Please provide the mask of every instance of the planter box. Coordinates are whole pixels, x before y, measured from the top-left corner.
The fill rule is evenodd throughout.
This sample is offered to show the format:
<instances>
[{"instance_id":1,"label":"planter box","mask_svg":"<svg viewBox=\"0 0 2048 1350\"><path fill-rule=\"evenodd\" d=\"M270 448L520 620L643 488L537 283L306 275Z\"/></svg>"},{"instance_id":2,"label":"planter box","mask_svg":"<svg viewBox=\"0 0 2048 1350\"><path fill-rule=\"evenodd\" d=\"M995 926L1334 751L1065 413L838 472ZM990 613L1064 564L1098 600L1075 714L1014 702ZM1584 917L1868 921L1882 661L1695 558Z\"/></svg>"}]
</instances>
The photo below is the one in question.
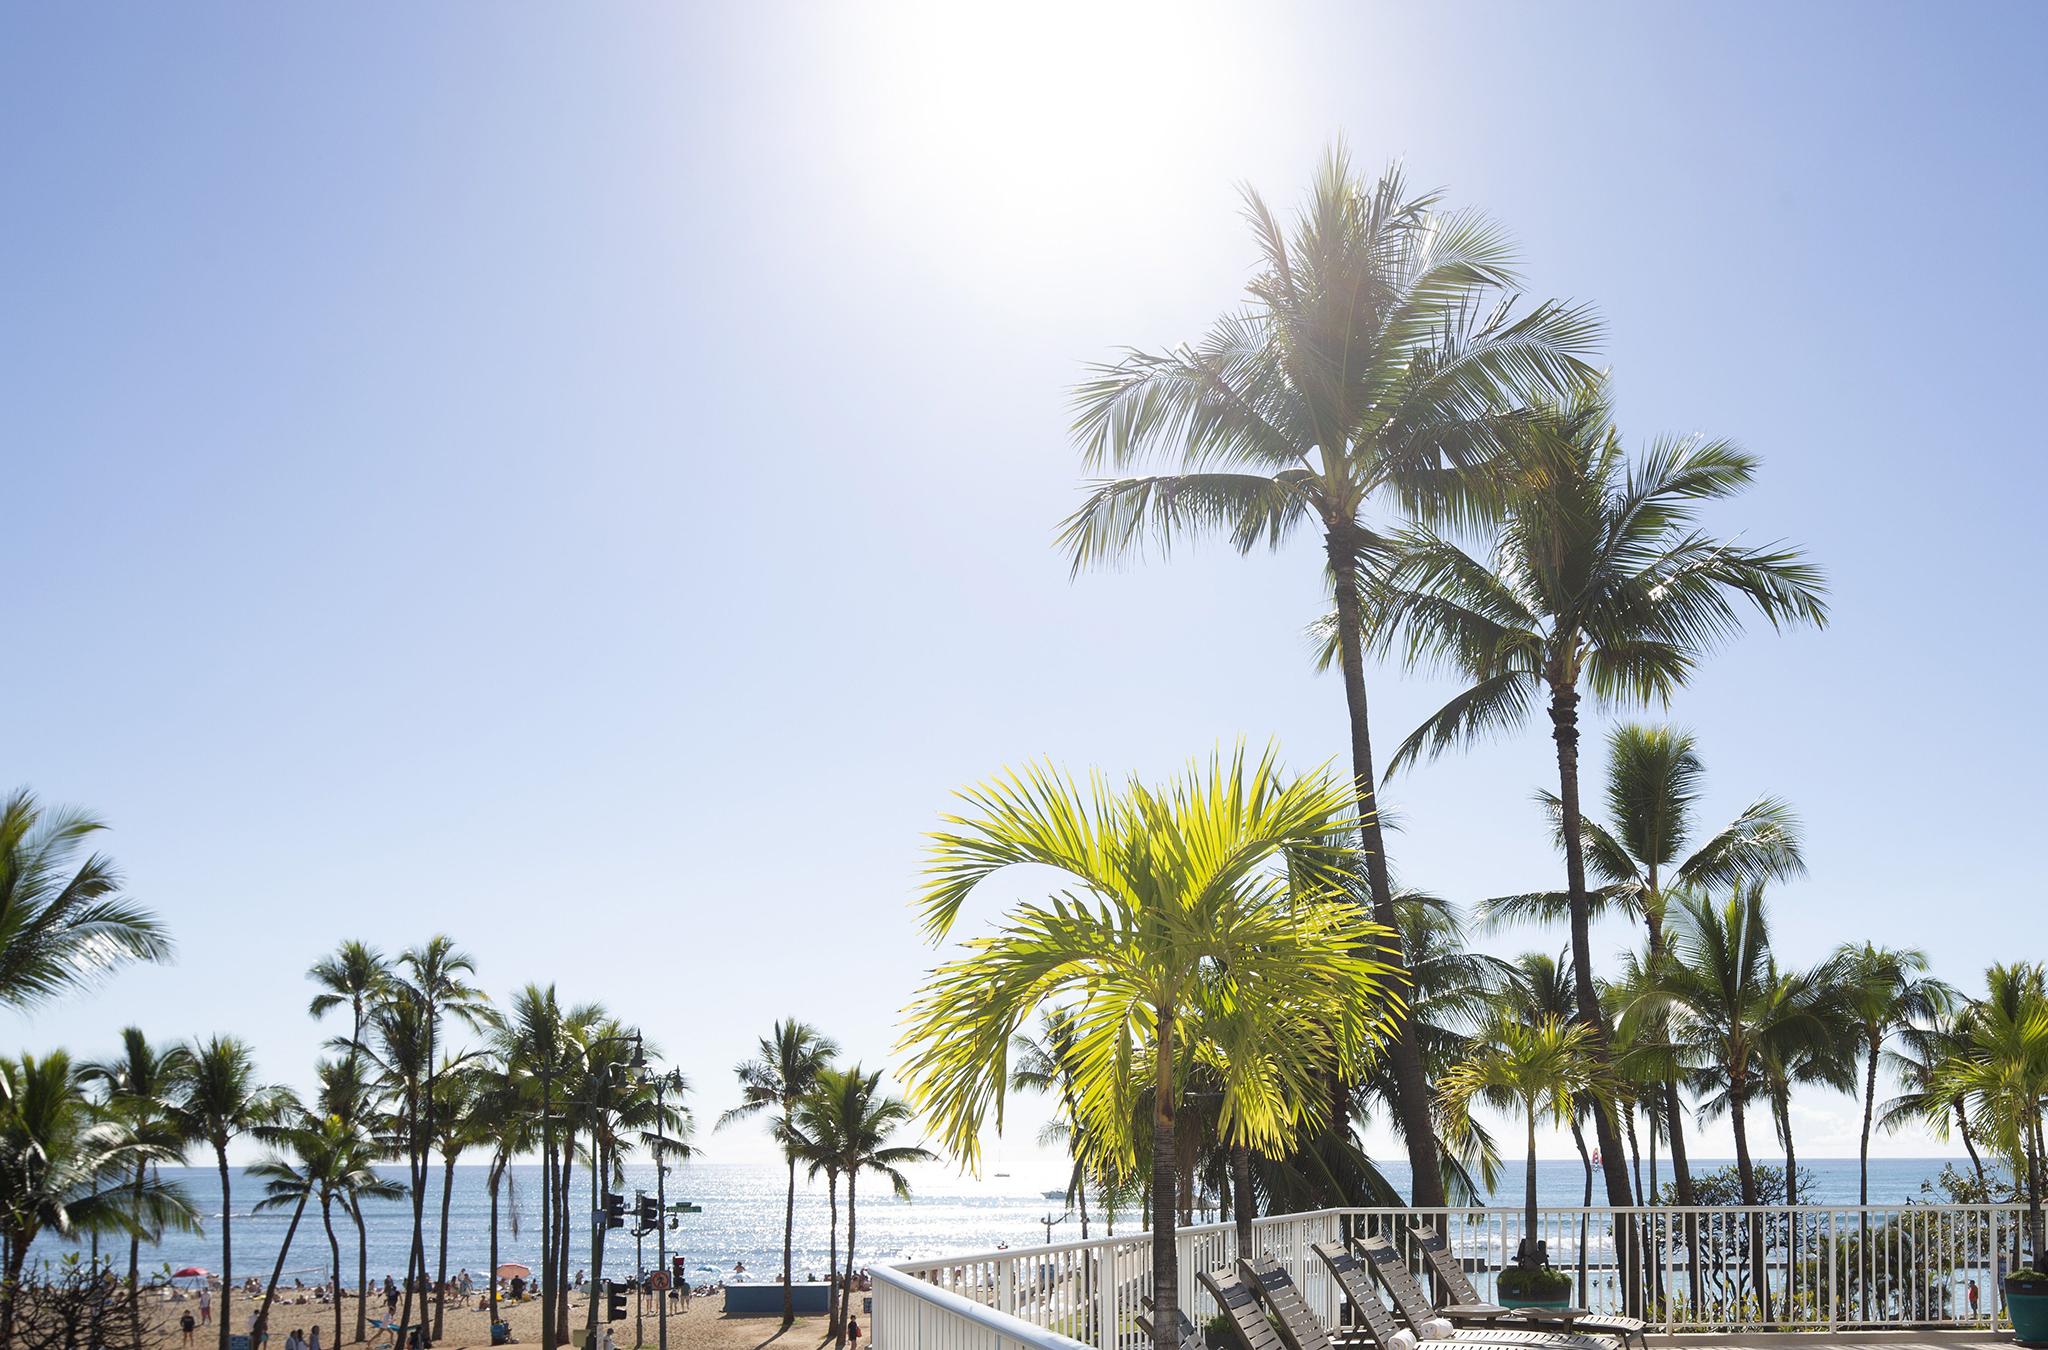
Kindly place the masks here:
<instances>
[{"instance_id":1,"label":"planter box","mask_svg":"<svg viewBox=\"0 0 2048 1350\"><path fill-rule=\"evenodd\" d=\"M2021 1346L2048 1346L2048 1288L2033 1286L2022 1288L2007 1286L2004 1291L2004 1301L2013 1325L2016 1339Z\"/></svg>"}]
</instances>

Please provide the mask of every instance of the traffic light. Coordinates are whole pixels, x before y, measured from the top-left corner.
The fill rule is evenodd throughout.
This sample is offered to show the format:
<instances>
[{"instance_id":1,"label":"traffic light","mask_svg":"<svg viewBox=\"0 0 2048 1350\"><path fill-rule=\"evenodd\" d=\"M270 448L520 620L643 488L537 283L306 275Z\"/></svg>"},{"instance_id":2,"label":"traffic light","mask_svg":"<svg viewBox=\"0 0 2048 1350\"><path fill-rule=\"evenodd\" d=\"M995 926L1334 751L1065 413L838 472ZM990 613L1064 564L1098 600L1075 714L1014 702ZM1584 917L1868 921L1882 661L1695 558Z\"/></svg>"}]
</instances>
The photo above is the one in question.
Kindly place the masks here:
<instances>
[{"instance_id":1,"label":"traffic light","mask_svg":"<svg viewBox=\"0 0 2048 1350\"><path fill-rule=\"evenodd\" d=\"M627 1315L626 1285L622 1282L606 1279L607 1322L622 1321Z\"/></svg>"},{"instance_id":2,"label":"traffic light","mask_svg":"<svg viewBox=\"0 0 2048 1350\"><path fill-rule=\"evenodd\" d=\"M603 1192L603 1226L607 1229L622 1227L624 1223L625 1205L625 1197L621 1194L607 1192Z\"/></svg>"},{"instance_id":3,"label":"traffic light","mask_svg":"<svg viewBox=\"0 0 2048 1350\"><path fill-rule=\"evenodd\" d=\"M652 1230L660 1225L660 1207L657 1198L641 1194L637 1200L637 1226L644 1230Z\"/></svg>"}]
</instances>

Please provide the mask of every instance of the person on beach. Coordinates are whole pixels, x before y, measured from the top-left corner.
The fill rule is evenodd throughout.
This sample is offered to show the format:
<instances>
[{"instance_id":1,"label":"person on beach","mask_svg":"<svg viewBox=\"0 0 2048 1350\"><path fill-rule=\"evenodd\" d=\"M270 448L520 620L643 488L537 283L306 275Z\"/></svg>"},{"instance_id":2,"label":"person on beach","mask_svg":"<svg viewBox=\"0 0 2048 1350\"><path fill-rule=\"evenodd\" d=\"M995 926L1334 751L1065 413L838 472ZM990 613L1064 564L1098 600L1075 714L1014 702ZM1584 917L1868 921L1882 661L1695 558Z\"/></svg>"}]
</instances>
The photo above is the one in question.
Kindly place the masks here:
<instances>
[{"instance_id":1,"label":"person on beach","mask_svg":"<svg viewBox=\"0 0 2048 1350\"><path fill-rule=\"evenodd\" d=\"M846 1328L849 1346L854 1350L858 1350L861 1331L857 1318L850 1315L847 1319Z\"/></svg>"},{"instance_id":2,"label":"person on beach","mask_svg":"<svg viewBox=\"0 0 2048 1350\"><path fill-rule=\"evenodd\" d=\"M193 1313L189 1309L180 1316L180 1327L182 1335L182 1346L187 1347L193 1346L196 1323Z\"/></svg>"},{"instance_id":3,"label":"person on beach","mask_svg":"<svg viewBox=\"0 0 2048 1350\"><path fill-rule=\"evenodd\" d=\"M203 1285L199 1292L198 1301L200 1320L202 1324L211 1324L212 1304L210 1288Z\"/></svg>"},{"instance_id":4,"label":"person on beach","mask_svg":"<svg viewBox=\"0 0 2048 1350\"><path fill-rule=\"evenodd\" d=\"M321 1350L320 1331L319 1325L315 1323L311 1328L306 1340L307 1350Z\"/></svg>"}]
</instances>

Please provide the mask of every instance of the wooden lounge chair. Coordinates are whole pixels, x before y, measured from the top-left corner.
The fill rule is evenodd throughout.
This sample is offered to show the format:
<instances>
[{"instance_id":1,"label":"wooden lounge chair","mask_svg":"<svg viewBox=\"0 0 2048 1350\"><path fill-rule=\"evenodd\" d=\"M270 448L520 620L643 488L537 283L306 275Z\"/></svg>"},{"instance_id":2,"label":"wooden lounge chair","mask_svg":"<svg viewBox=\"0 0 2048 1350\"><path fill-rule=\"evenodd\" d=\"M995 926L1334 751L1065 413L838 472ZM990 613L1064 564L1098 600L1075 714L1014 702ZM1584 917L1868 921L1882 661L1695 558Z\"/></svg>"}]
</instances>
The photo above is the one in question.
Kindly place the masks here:
<instances>
[{"instance_id":1,"label":"wooden lounge chair","mask_svg":"<svg viewBox=\"0 0 2048 1350\"><path fill-rule=\"evenodd\" d=\"M1240 1274L1231 1270L1197 1271L1196 1278L1215 1300L1226 1316L1241 1350L1286 1350L1252 1288Z\"/></svg>"},{"instance_id":2,"label":"wooden lounge chair","mask_svg":"<svg viewBox=\"0 0 2048 1350\"><path fill-rule=\"evenodd\" d=\"M1446 1319L1432 1319L1416 1329L1400 1328L1381 1300L1372 1277L1354 1254L1346 1249L1333 1253L1317 1243L1310 1247L1338 1283L1358 1322L1384 1350L1410 1350L1420 1342L1450 1342L1459 1348L1497 1346L1505 1350L1558 1343L1558 1350L1612 1350L1612 1342L1574 1335L1554 1335L1492 1327L1455 1330Z\"/></svg>"},{"instance_id":3,"label":"wooden lounge chair","mask_svg":"<svg viewBox=\"0 0 2048 1350\"><path fill-rule=\"evenodd\" d=\"M1383 1236L1355 1238L1353 1245L1388 1293L1400 1318L1425 1341L1431 1338L1424 1324L1441 1319L1457 1327L1478 1324L1492 1343L1550 1347L1554 1350L1617 1350L1614 1339L1580 1334L1572 1329L1574 1319L1588 1315L1585 1309L1543 1310L1516 1310L1490 1303L1458 1303L1434 1307L1405 1260ZM1540 1319L1553 1325L1554 1330L1525 1329L1528 1322ZM1504 1321L1524 1323L1524 1328L1499 1325Z\"/></svg>"},{"instance_id":4,"label":"wooden lounge chair","mask_svg":"<svg viewBox=\"0 0 2048 1350\"><path fill-rule=\"evenodd\" d=\"M1288 1350L1346 1350L1350 1347L1368 1347L1377 1343L1367 1328L1347 1329L1332 1334L1311 1311L1288 1272L1271 1256L1263 1255L1255 1259L1241 1259L1238 1264L1240 1272L1278 1323L1279 1333Z\"/></svg>"},{"instance_id":5,"label":"wooden lounge chair","mask_svg":"<svg viewBox=\"0 0 2048 1350\"><path fill-rule=\"evenodd\" d=\"M1439 1287L1451 1302L1465 1304L1482 1302L1455 1255L1451 1253L1443 1236L1432 1225L1420 1224L1414 1229L1414 1236L1430 1265ZM1647 1324L1644 1320L1617 1314L1596 1314L1575 1319L1571 1324L1575 1329L1618 1337L1625 1348L1632 1339L1647 1350Z\"/></svg>"}]
</instances>

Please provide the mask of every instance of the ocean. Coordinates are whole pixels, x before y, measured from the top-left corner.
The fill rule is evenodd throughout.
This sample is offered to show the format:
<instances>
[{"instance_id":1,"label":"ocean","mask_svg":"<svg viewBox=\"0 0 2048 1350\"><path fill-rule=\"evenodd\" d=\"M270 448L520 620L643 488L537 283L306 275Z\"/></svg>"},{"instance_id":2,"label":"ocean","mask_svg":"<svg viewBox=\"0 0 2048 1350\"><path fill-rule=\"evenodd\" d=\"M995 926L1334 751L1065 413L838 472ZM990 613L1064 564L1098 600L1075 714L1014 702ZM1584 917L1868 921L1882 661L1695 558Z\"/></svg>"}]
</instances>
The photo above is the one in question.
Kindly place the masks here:
<instances>
[{"instance_id":1,"label":"ocean","mask_svg":"<svg viewBox=\"0 0 2048 1350\"><path fill-rule=\"evenodd\" d=\"M913 1169L907 1202L864 1178L858 1212L858 1261L863 1265L1041 1243L1079 1239L1079 1223L1043 1192L1063 1188L1067 1169L1058 1162L1007 1163L1007 1173L970 1179L943 1165ZM667 1198L698 1203L703 1212L680 1217L669 1235L670 1253L685 1255L694 1280L704 1283L729 1274L737 1261L763 1279L779 1273L786 1173L779 1165L690 1163L670 1172ZM218 1270L220 1189L214 1168L166 1168L165 1176L184 1185L202 1216L203 1235L173 1234L144 1252L144 1271L193 1265ZM450 1204L448 1270L480 1273L489 1263L489 1205L485 1167L458 1165ZM267 1276L289 1225L289 1212L252 1212L262 1187L238 1171L231 1174L235 1276ZM538 1163L512 1169L516 1204L501 1196L500 1260L539 1263ZM371 1279L402 1272L409 1240L410 1211L407 1202L366 1203ZM827 1192L799 1176L793 1265L799 1276L824 1270L827 1260ZM1920 1183L1939 1175L1943 1159L1872 1159L1872 1203L1894 1203L1920 1198ZM1814 1204L1854 1204L1857 1196L1857 1165L1854 1159L1801 1159L1813 1185L1800 1199ZM308 1210L286 1259L284 1282L325 1280L329 1255L317 1210ZM1578 1205L1584 1174L1577 1159L1539 1161L1539 1200L1545 1205ZM606 1270L631 1271L636 1256L630 1227L608 1235ZM352 1224L337 1213L336 1233L342 1244L344 1283L354 1285L355 1238ZM430 1271L438 1217L440 1170L435 1168L427 1211ZM1520 1204L1521 1167L1510 1167L1497 1203ZM625 1191L654 1187L652 1166L628 1166ZM571 1262L585 1265L590 1242L579 1212ZM36 1245L37 1258L50 1258L68 1246L45 1238ZM573 1193L580 1210L589 1192L587 1174L578 1172ZM1406 1167L1387 1166L1393 1184L1405 1189ZM1725 1160L1694 1160L1696 1173L1723 1165ZM1100 1235L1102 1217L1091 1204L1091 1235ZM655 1239L645 1239L645 1263L655 1265ZM1118 1229L1137 1227L1135 1214L1119 1215Z\"/></svg>"}]
</instances>

